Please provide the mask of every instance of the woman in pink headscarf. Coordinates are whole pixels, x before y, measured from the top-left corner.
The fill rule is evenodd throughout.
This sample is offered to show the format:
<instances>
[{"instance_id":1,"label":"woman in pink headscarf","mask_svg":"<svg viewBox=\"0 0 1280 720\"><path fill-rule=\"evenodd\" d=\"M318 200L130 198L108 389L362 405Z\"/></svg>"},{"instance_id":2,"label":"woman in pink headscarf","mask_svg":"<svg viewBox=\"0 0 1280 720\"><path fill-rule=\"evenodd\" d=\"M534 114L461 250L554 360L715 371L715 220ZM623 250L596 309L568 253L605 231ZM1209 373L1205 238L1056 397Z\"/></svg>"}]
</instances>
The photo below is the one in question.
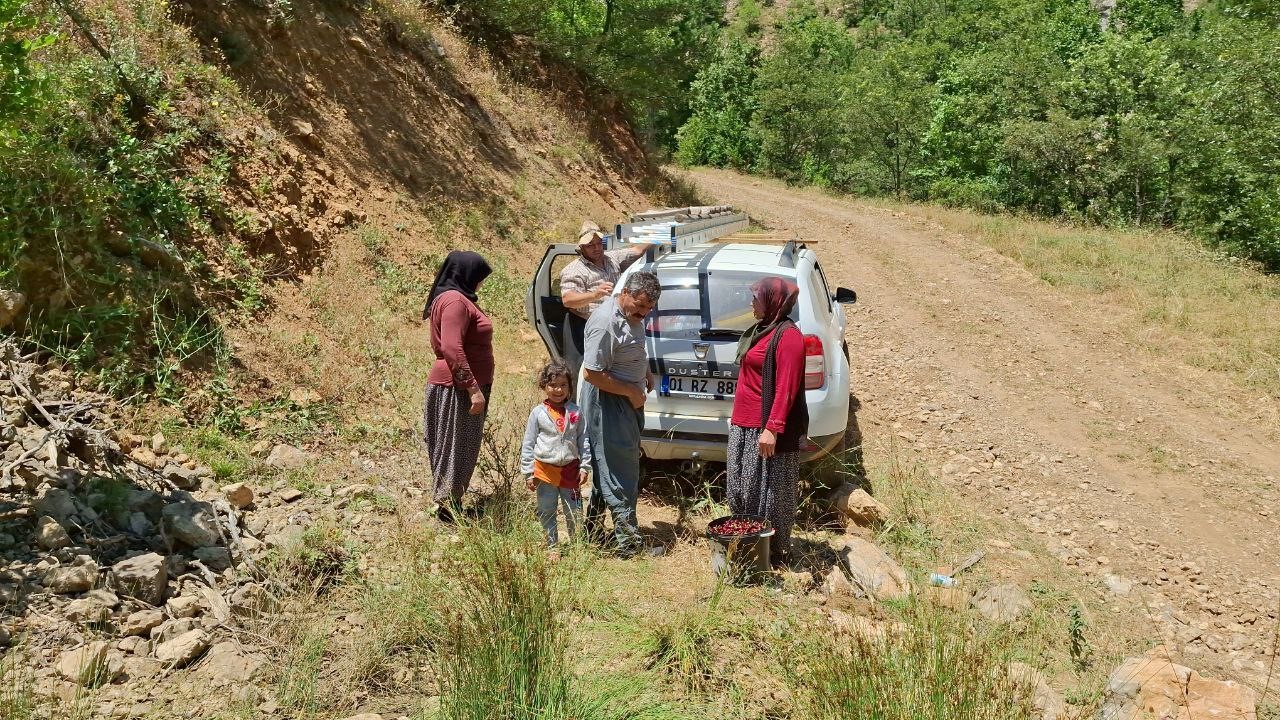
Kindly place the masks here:
<instances>
[{"instance_id":1,"label":"woman in pink headscarf","mask_svg":"<svg viewBox=\"0 0 1280 720\"><path fill-rule=\"evenodd\" d=\"M801 444L808 431L808 416L804 393L804 337L790 317L800 293L796 284L780 277L766 277L752 285L752 309L757 322L743 334L738 347L739 374L728 442L728 496L731 513L764 516L776 531L771 544L771 562L776 566L786 562L790 548L790 536L796 511Z\"/></svg>"}]
</instances>

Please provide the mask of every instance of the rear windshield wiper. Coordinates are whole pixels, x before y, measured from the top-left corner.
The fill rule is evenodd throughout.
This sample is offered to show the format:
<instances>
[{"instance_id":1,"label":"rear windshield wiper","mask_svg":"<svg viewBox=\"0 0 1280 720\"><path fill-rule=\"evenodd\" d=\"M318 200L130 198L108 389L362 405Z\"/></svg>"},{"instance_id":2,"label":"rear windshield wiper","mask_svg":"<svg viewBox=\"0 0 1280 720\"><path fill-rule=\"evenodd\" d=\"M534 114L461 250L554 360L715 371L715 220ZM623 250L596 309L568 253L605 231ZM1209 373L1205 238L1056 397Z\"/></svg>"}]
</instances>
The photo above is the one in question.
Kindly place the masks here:
<instances>
[{"instance_id":1,"label":"rear windshield wiper","mask_svg":"<svg viewBox=\"0 0 1280 720\"><path fill-rule=\"evenodd\" d=\"M707 328L700 330L699 334L701 339L716 338L739 338L744 334L743 330L727 328Z\"/></svg>"}]
</instances>

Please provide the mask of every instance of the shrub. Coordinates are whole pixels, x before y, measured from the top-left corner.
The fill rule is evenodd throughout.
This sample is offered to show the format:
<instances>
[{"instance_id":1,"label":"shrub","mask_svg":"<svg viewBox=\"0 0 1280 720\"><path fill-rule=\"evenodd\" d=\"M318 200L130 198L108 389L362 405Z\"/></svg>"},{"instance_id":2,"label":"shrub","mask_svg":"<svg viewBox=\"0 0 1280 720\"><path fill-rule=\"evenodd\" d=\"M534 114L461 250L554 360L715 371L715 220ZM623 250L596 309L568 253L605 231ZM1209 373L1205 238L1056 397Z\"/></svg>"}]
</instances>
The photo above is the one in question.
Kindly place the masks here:
<instances>
[{"instance_id":1,"label":"shrub","mask_svg":"<svg viewBox=\"0 0 1280 720\"><path fill-rule=\"evenodd\" d=\"M331 525L316 525L304 531L299 541L283 548L273 561L272 565L275 575L288 587L295 592L323 595L344 579L356 572L354 550L340 529Z\"/></svg>"},{"instance_id":2,"label":"shrub","mask_svg":"<svg viewBox=\"0 0 1280 720\"><path fill-rule=\"evenodd\" d=\"M988 213L997 213L1006 209L1000 199L1002 190L996 182L990 178L967 180L951 178L943 178L932 183L928 190L928 197L945 205L955 207L966 207Z\"/></svg>"}]
</instances>

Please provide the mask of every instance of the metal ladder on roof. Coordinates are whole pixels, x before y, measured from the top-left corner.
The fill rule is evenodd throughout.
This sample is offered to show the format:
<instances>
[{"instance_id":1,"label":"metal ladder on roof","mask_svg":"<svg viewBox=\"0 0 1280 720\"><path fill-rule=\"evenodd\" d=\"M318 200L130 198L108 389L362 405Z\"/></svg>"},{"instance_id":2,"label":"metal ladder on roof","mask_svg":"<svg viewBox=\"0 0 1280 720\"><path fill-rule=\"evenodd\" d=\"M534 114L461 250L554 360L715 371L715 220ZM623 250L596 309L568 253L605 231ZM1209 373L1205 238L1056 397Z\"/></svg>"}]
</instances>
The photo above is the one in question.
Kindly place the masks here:
<instances>
[{"instance_id":1,"label":"metal ladder on roof","mask_svg":"<svg viewBox=\"0 0 1280 720\"><path fill-rule=\"evenodd\" d=\"M642 243L654 245L658 254L679 251L691 246L712 241L746 229L749 225L749 217L744 213L737 213L727 206L709 206L705 207L679 208L650 211L631 216L632 222L616 225L614 238L617 243Z\"/></svg>"},{"instance_id":2,"label":"metal ladder on roof","mask_svg":"<svg viewBox=\"0 0 1280 720\"><path fill-rule=\"evenodd\" d=\"M630 223L615 225L615 243L643 243L653 245L657 256L682 250L691 246L711 242L755 244L784 244L778 264L793 268L797 255L806 245L797 241L793 234L785 232L745 232L751 222L745 213L736 213L728 206L704 206L698 207L652 210L632 215Z\"/></svg>"}]
</instances>

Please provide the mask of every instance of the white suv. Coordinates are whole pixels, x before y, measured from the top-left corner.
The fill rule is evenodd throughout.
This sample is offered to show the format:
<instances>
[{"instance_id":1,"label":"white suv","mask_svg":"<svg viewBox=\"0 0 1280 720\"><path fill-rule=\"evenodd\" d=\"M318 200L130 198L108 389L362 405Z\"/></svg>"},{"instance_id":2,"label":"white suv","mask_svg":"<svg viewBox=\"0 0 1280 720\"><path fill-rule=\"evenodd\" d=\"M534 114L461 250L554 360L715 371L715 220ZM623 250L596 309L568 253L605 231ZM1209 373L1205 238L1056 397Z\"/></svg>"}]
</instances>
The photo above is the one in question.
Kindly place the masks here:
<instances>
[{"instance_id":1,"label":"white suv","mask_svg":"<svg viewBox=\"0 0 1280 720\"><path fill-rule=\"evenodd\" d=\"M642 451L647 458L724 462L737 375L736 350L739 337L754 321L751 307L751 284L765 276L783 277L797 283L801 294L792 318L806 338L805 388L809 417L809 441L803 449L806 461L842 450L848 421L850 373L842 304L854 303L857 295L844 287L832 293L814 251L796 243L768 244L735 241L735 234L716 241L688 244L663 253L660 246L632 265L614 287L618 293L632 272L655 272L663 289L657 308L646 320L650 364L658 381L646 404ZM549 246L526 299L529 318L553 358L563 358L566 312L559 300L559 271L576 257L575 245Z\"/></svg>"}]
</instances>

